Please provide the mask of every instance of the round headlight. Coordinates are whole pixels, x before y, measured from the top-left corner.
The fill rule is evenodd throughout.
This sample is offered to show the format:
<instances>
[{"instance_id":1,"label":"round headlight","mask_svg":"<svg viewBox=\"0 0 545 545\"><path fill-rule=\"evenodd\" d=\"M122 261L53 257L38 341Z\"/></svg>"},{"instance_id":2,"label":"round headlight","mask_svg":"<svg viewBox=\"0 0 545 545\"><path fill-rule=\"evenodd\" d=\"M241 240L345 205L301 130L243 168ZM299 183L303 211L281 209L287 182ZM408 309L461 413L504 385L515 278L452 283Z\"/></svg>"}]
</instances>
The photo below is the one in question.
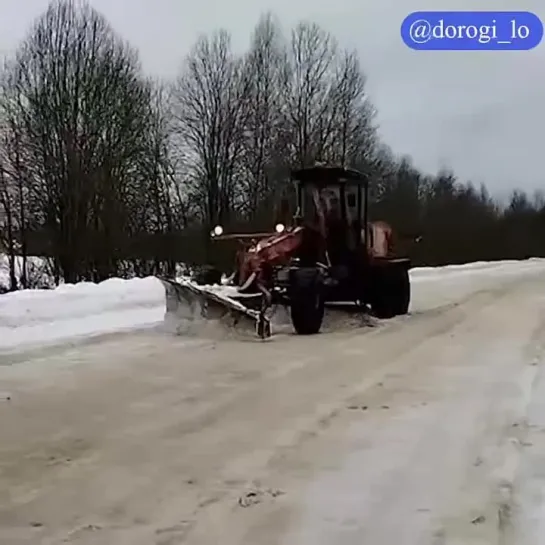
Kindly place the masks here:
<instances>
[{"instance_id":1,"label":"round headlight","mask_svg":"<svg viewBox=\"0 0 545 545\"><path fill-rule=\"evenodd\" d=\"M278 223L275 227L275 231L278 233L282 233L285 229L285 225L281 223Z\"/></svg>"},{"instance_id":2,"label":"round headlight","mask_svg":"<svg viewBox=\"0 0 545 545\"><path fill-rule=\"evenodd\" d=\"M223 227L220 225L216 225L213 230L213 234L216 236L221 236L223 233Z\"/></svg>"}]
</instances>

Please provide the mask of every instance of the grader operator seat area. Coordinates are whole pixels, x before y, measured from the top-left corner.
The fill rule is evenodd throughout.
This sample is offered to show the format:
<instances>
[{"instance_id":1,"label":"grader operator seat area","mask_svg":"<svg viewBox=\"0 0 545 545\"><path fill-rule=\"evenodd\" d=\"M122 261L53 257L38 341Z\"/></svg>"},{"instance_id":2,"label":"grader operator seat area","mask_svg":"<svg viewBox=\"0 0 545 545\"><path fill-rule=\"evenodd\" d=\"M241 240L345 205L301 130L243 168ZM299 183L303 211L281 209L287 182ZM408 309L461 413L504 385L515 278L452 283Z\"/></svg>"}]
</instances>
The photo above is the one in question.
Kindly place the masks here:
<instances>
[{"instance_id":1,"label":"grader operator seat area","mask_svg":"<svg viewBox=\"0 0 545 545\"><path fill-rule=\"evenodd\" d=\"M294 173L294 178L298 183L298 206L305 224L314 229L321 231L325 239L327 251L331 265L347 264L353 260L354 253L361 251L362 239L362 228L366 223L366 209L364 201L367 197L366 186L366 181L360 173L336 167L315 167Z\"/></svg>"}]
</instances>

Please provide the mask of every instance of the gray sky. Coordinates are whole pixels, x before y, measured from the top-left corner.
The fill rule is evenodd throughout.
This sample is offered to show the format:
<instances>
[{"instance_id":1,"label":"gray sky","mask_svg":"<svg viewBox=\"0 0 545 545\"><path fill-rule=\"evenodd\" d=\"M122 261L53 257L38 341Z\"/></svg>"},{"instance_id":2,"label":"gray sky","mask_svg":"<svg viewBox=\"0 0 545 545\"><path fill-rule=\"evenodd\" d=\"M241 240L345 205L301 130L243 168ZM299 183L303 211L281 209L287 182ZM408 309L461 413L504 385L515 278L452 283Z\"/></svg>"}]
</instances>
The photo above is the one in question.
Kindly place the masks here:
<instances>
[{"instance_id":1,"label":"gray sky","mask_svg":"<svg viewBox=\"0 0 545 545\"><path fill-rule=\"evenodd\" d=\"M145 70L160 76L172 76L199 33L222 27L231 31L235 48L243 49L261 12L272 10L287 29L301 18L315 21L336 35L341 44L357 48L368 77L368 88L379 113L379 121L383 138L396 152L411 155L417 166L433 173L442 166L451 167L461 178L486 183L493 193L501 195L516 186L531 190L545 186L544 162L545 150L545 42L531 52L421 52L410 50L400 41L399 28L402 20L410 11L449 9L529 10L545 21L545 2L541 0L519 0L512 2L501 0L379 0L229 0L91 0L91 4L104 14L119 33L139 49ZM47 0L0 0L0 49L5 52L13 48L23 36L33 18L46 8Z\"/></svg>"}]
</instances>

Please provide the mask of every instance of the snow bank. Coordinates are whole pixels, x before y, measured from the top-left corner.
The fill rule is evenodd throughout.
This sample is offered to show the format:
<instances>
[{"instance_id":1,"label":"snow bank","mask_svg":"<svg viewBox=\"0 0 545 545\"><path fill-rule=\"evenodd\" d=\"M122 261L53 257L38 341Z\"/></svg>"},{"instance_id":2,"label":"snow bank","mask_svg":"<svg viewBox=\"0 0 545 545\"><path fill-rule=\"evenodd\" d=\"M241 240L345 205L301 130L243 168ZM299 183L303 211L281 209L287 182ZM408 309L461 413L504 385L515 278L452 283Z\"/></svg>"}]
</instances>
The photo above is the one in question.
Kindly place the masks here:
<instances>
[{"instance_id":1,"label":"snow bank","mask_svg":"<svg viewBox=\"0 0 545 545\"><path fill-rule=\"evenodd\" d=\"M165 294L163 284L154 277L127 280L111 279L98 284L89 283L65 284L51 290L26 290L0 295L0 350L13 349L22 346L48 344L75 337L90 336L152 325L163 320L165 308Z\"/></svg>"},{"instance_id":2,"label":"snow bank","mask_svg":"<svg viewBox=\"0 0 545 545\"><path fill-rule=\"evenodd\" d=\"M51 264L49 260L45 258L36 256L27 256L27 279L29 287L43 289L55 287L54 277ZM10 286L10 274L9 259L7 255L0 253L0 294L8 291ZM121 261L119 274L124 277L134 277L138 276L135 271L133 265L129 262ZM184 278L191 274L191 268L183 263L176 264L176 278ZM16 256L14 265L15 273L18 283L21 280L23 268L23 260L21 256Z\"/></svg>"},{"instance_id":3,"label":"snow bank","mask_svg":"<svg viewBox=\"0 0 545 545\"><path fill-rule=\"evenodd\" d=\"M501 274L517 274L523 271L534 271L538 267L544 266L545 259L537 258L533 258L524 261L516 260L509 260L489 262L482 261L457 265L450 265L438 267L416 267L411 270L411 280L416 281L427 280L454 274L458 276L466 274L472 276L476 274L493 272Z\"/></svg>"},{"instance_id":4,"label":"snow bank","mask_svg":"<svg viewBox=\"0 0 545 545\"><path fill-rule=\"evenodd\" d=\"M86 337L158 324L163 321L165 310L165 292L162 283L155 277L127 280L111 279L98 284L89 283L65 284L51 290L26 290L0 295L0 351L7 351L23 347L52 344L72 338ZM545 258L523 261L483 262L434 268L415 268L411 270L414 299L424 303L424 307L430 308L439 293L444 295L445 291L452 294L453 299L475 290L476 286L480 281L485 288L489 277L531 274L545 272ZM232 295L237 289L227 286L209 286L210 291L219 291L225 295Z\"/></svg>"}]
</instances>

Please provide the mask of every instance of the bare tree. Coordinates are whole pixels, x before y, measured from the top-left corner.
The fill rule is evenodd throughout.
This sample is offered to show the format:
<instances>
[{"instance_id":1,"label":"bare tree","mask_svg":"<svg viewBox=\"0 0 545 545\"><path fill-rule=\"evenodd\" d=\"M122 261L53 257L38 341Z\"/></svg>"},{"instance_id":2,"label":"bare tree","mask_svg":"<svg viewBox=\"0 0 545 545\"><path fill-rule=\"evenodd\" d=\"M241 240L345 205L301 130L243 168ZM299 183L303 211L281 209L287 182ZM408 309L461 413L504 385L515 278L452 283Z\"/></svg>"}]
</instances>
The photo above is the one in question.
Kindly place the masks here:
<instances>
[{"instance_id":1,"label":"bare tree","mask_svg":"<svg viewBox=\"0 0 545 545\"><path fill-rule=\"evenodd\" d=\"M293 163L299 166L305 166L324 159L323 152L334 128L334 114L331 103L332 80L336 66L338 50L337 43L331 35L315 24L301 23L292 31L289 59L283 82L283 112L285 120L286 138L290 145L290 150Z\"/></svg>"},{"instance_id":2,"label":"bare tree","mask_svg":"<svg viewBox=\"0 0 545 545\"><path fill-rule=\"evenodd\" d=\"M514 192L507 209L502 209L483 191L459 182L452 172L425 175L407 158L399 158L378 139L374 108L367 94L365 76L356 52L340 50L334 37L314 23L300 22L286 40L272 14L259 19L246 55L234 55L228 33L221 30L208 37L201 37L186 59L177 80L167 88L143 78L136 53L117 36L103 17L80 0L56 0L36 22L0 76L0 240L9 257L11 289L31 285L27 273L27 253L35 251L37 234L45 243L40 247L53 257L57 280L99 279L129 271L139 274L174 273L175 261L188 246L196 263L203 256L201 234L217 222L249 221L256 227L270 225L278 193L284 193L287 170L320 162L337 163L364 171L371 180L371 214L390 221L399 231L420 229L424 234L416 262L433 264L482 258L517 257L542 254L545 247L545 207L542 195L531 199L523 192Z\"/></svg>"},{"instance_id":3,"label":"bare tree","mask_svg":"<svg viewBox=\"0 0 545 545\"><path fill-rule=\"evenodd\" d=\"M5 111L0 111L0 142L0 217L2 217L5 229L5 245L8 249L10 272L10 289L17 289L19 285L23 288L30 287L28 279L27 262L28 235L32 225L32 207L34 203L30 200L29 185L29 174L26 164L24 150L21 146L21 133L19 129Z\"/></svg>"},{"instance_id":4,"label":"bare tree","mask_svg":"<svg viewBox=\"0 0 545 545\"><path fill-rule=\"evenodd\" d=\"M283 105L282 82L287 66L287 53L280 27L271 14L267 14L260 19L254 31L249 51L246 57L245 68L251 83L250 98L247 102L248 109L244 134L242 189L244 193L245 215L252 221L270 210L269 202L275 179L289 161L282 137L282 109Z\"/></svg>"},{"instance_id":5,"label":"bare tree","mask_svg":"<svg viewBox=\"0 0 545 545\"><path fill-rule=\"evenodd\" d=\"M250 87L247 73L241 60L232 53L229 34L225 31L219 31L210 37L201 37L186 59L181 72L174 86L174 115L177 122L177 133L189 176L188 191L196 206L200 207L200 214L208 228L216 222L229 221L237 196L236 176L240 160Z\"/></svg>"},{"instance_id":6,"label":"bare tree","mask_svg":"<svg viewBox=\"0 0 545 545\"><path fill-rule=\"evenodd\" d=\"M14 200L13 193L13 186L9 180L3 163L0 168L0 249L6 252L8 258L9 276L9 287L0 286L0 289L7 289L13 291L18 289L18 284L16 272L16 249Z\"/></svg>"},{"instance_id":7,"label":"bare tree","mask_svg":"<svg viewBox=\"0 0 545 545\"><path fill-rule=\"evenodd\" d=\"M355 51L344 51L340 57L337 64L332 89L329 95L329 119L333 126L320 136L324 141L323 146L329 144L330 150L328 154L333 162L346 166L354 166L355 164L367 171L373 169L377 153L377 128L374 122L375 110L368 97L365 88L366 78L361 68L358 56Z\"/></svg>"},{"instance_id":8,"label":"bare tree","mask_svg":"<svg viewBox=\"0 0 545 545\"><path fill-rule=\"evenodd\" d=\"M4 73L2 104L9 126L18 136L19 160L25 160L29 198L38 203L40 219L54 242L53 247L66 281L75 281L91 269L99 279L114 273L130 212L125 204L131 192L140 154L145 150L145 136L149 126L151 85L141 77L137 55L116 36L104 18L88 5L67 0L52 3L43 16L39 18Z\"/></svg>"},{"instance_id":9,"label":"bare tree","mask_svg":"<svg viewBox=\"0 0 545 545\"><path fill-rule=\"evenodd\" d=\"M317 161L341 163L348 166L356 161L360 163L365 155L371 156L376 145L376 129L374 125L374 110L365 91L365 79L356 52L340 50L335 39L318 25L302 22L293 30L287 64L282 84L285 138L291 145L290 153L293 165L306 166Z\"/></svg>"},{"instance_id":10,"label":"bare tree","mask_svg":"<svg viewBox=\"0 0 545 545\"><path fill-rule=\"evenodd\" d=\"M140 168L142 180L139 186L141 190L133 193L133 205L136 212L133 216L133 232L153 235L157 241L161 241L154 256L152 267L146 269L147 274L161 272L163 262L168 262L168 272L174 273L175 265L170 246L168 242L173 234L182 228L186 222L184 215L184 201L176 175L173 160L171 109L169 89L163 85L157 83L154 90L151 103L150 125L146 135L146 153L142 153L140 159Z\"/></svg>"}]
</instances>

